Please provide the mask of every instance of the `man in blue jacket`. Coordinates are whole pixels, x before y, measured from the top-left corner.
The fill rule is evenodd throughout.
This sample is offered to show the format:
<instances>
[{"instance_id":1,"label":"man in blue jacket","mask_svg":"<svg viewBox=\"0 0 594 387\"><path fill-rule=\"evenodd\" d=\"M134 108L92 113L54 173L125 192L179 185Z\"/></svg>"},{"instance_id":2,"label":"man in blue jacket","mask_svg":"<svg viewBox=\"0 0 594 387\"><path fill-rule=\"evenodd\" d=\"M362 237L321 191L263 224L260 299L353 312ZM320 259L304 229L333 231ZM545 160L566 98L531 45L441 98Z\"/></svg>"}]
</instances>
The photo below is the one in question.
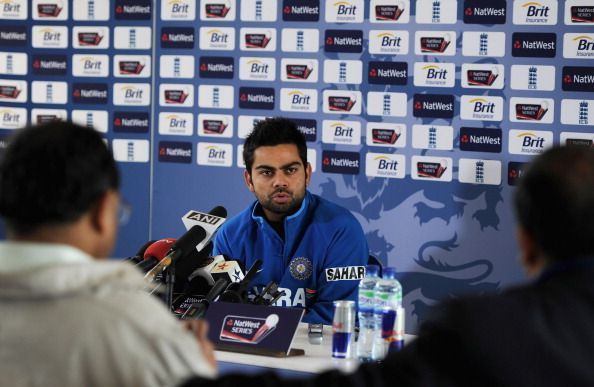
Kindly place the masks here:
<instances>
[{"instance_id":1,"label":"man in blue jacket","mask_svg":"<svg viewBox=\"0 0 594 387\"><path fill-rule=\"evenodd\" d=\"M243 263L248 269L257 258L263 261L262 269L251 283L254 287L254 293L260 292L271 280L275 282L287 293L276 302L282 306L302 307L306 309L304 322L332 324L333 300L356 300L359 280L364 276L364 267L368 259L368 247L361 226L348 210L307 191L312 171L307 159L307 150L305 138L292 121L282 118L273 118L258 122L244 143L243 156L245 164L244 179L249 190L255 194L257 201L225 224L216 235L213 254L224 254Z\"/></svg>"}]
</instances>

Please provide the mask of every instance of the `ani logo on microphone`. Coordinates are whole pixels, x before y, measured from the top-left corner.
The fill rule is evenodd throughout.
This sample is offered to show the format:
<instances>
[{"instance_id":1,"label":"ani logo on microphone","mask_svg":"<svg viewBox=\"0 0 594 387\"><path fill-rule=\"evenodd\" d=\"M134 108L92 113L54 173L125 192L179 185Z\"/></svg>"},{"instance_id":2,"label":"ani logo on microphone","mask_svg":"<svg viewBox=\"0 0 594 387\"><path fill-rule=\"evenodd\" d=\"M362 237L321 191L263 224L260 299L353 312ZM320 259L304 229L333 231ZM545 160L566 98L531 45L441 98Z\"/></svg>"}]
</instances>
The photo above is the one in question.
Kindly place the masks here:
<instances>
[{"instance_id":1,"label":"ani logo on microphone","mask_svg":"<svg viewBox=\"0 0 594 387\"><path fill-rule=\"evenodd\" d=\"M312 272L312 265L311 260L305 257L296 257L291 260L289 266L290 272L293 278L300 280L306 280L311 276Z\"/></svg>"}]
</instances>

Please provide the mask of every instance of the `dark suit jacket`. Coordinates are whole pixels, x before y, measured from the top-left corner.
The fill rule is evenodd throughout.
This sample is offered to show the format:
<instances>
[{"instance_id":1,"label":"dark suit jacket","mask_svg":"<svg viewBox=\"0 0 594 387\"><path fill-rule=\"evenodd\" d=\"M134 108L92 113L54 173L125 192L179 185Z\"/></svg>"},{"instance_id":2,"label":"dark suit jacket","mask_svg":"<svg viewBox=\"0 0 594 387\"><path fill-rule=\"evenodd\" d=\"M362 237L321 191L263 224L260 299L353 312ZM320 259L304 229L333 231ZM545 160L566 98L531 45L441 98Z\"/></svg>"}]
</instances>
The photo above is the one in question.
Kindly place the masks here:
<instances>
[{"instance_id":1,"label":"dark suit jacket","mask_svg":"<svg viewBox=\"0 0 594 387\"><path fill-rule=\"evenodd\" d=\"M336 371L327 372L308 380L282 380L270 372L259 376L229 375L210 383L219 386L275 386L307 385L324 387L369 386L474 386L538 387L557 386L594 386L594 259L583 259L551 267L533 284L509 290L500 295L460 299L446 303L439 315L424 324L417 339L398 353L388 356L383 363L363 365L354 374L344 375ZM206 381L197 379L185 385L190 386L202 385Z\"/></svg>"}]
</instances>

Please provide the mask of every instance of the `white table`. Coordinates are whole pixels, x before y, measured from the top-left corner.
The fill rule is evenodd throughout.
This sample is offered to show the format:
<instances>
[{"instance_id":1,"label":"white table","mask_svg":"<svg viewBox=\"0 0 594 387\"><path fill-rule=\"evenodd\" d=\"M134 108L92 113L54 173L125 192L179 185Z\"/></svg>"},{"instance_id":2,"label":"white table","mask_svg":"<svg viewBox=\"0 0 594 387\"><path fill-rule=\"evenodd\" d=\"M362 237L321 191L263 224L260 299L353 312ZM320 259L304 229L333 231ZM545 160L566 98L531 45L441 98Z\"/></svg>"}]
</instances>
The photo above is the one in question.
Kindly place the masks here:
<instances>
[{"instance_id":1,"label":"white table","mask_svg":"<svg viewBox=\"0 0 594 387\"><path fill-rule=\"evenodd\" d=\"M332 369L338 369L344 372L350 372L356 369L359 364L358 359L336 359L331 356L332 330L332 326L324 326L322 344L318 345L310 344L308 340L307 329L307 324L301 323L298 328L297 333L293 341L292 348L304 349L306 355L280 358L223 351L215 351L216 357L218 362L223 362L220 367L222 373L247 370L249 367L242 367L237 365L256 367L253 371L264 371L268 368L283 371L290 371L290 374L282 373L285 375L304 376L300 373L318 373ZM412 335L405 335L405 343L409 342L416 336Z\"/></svg>"}]
</instances>

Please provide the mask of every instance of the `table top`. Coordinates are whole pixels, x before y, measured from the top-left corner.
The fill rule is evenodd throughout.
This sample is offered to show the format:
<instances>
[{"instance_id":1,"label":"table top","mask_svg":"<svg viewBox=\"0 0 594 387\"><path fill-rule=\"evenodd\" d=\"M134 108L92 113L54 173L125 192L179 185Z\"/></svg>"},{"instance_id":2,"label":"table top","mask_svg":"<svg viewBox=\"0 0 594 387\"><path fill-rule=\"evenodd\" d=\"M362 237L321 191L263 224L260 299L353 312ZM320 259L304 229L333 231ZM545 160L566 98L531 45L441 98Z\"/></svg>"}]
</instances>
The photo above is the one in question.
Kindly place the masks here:
<instances>
[{"instance_id":1,"label":"table top","mask_svg":"<svg viewBox=\"0 0 594 387\"><path fill-rule=\"evenodd\" d=\"M292 348L305 350L305 355L299 356L293 356L281 358L223 351L215 351L217 361L260 367L263 367L309 373L319 373L331 369L338 369L344 372L353 372L358 366L360 362L356 359L336 359L331 356L332 330L332 326L324 326L322 343L318 345L310 344L308 339L307 330L308 325L305 323L300 323L291 347ZM405 343L409 342L416 336L412 335L405 335Z\"/></svg>"}]
</instances>

